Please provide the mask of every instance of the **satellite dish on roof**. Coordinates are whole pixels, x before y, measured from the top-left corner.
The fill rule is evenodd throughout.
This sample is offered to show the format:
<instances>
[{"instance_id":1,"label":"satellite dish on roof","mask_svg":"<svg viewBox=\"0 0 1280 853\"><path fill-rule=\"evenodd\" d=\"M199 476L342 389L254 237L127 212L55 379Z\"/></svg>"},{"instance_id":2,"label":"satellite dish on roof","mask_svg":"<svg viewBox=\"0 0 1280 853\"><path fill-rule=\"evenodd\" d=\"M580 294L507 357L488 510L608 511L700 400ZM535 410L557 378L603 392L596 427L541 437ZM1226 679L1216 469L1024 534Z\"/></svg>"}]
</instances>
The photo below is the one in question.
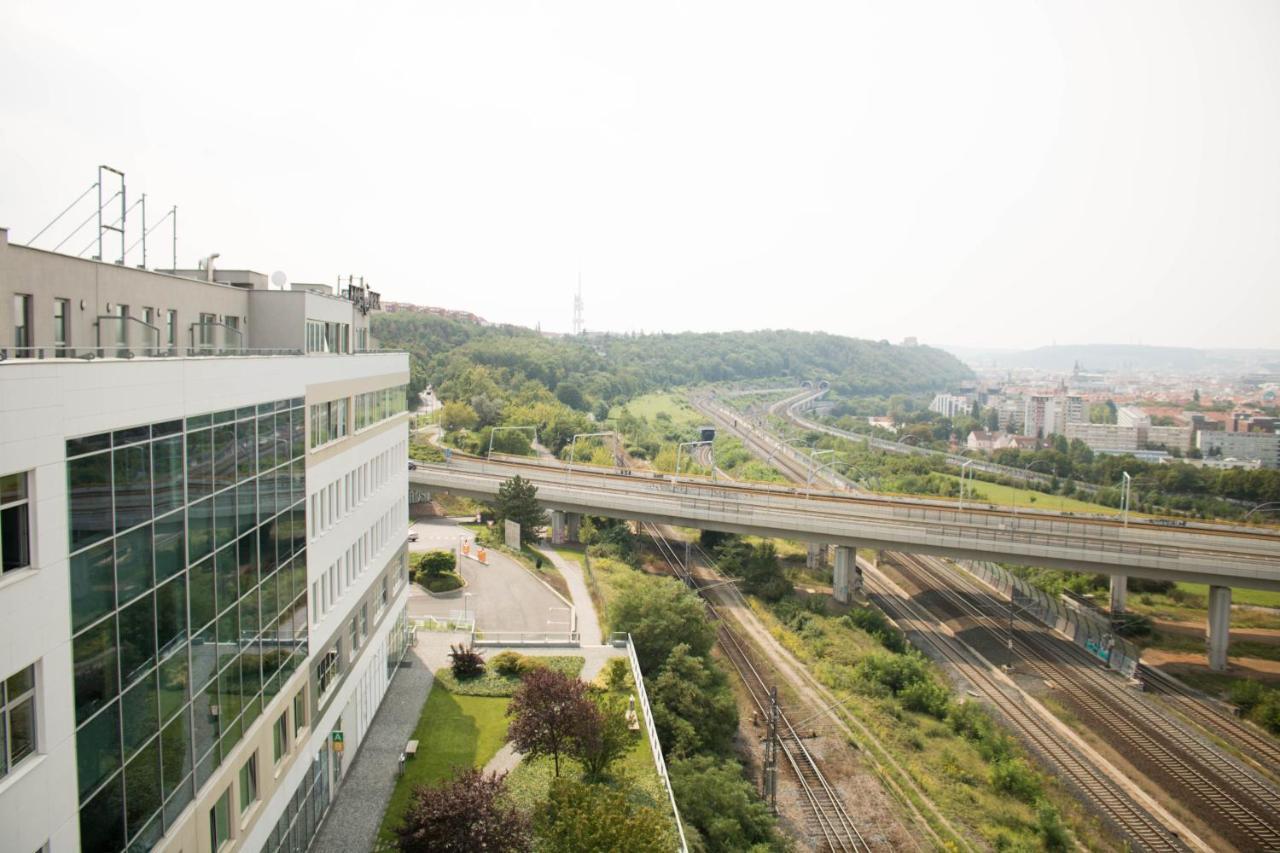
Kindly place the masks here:
<instances>
[{"instance_id":1,"label":"satellite dish on roof","mask_svg":"<svg viewBox=\"0 0 1280 853\"><path fill-rule=\"evenodd\" d=\"M270 280L273 285L280 289L285 289L286 285L288 281L288 277L284 271L280 270L276 270L271 275Z\"/></svg>"}]
</instances>

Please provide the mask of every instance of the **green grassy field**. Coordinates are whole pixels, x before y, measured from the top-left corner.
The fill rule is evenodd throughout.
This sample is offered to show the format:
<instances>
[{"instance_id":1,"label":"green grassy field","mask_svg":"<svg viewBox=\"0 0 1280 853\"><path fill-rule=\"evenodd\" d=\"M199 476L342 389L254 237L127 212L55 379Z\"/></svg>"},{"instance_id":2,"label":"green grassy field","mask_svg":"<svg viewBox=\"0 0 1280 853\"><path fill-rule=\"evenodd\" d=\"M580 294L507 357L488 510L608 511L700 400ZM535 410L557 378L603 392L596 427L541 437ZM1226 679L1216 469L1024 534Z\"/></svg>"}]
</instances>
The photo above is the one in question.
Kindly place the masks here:
<instances>
[{"instance_id":1,"label":"green grassy field","mask_svg":"<svg viewBox=\"0 0 1280 853\"><path fill-rule=\"evenodd\" d=\"M1269 607L1280 608L1280 592L1236 587L1232 589L1232 603ZM1189 593L1197 595L1207 600L1208 596L1208 585L1202 584L1178 582L1177 586Z\"/></svg>"},{"instance_id":2,"label":"green grassy field","mask_svg":"<svg viewBox=\"0 0 1280 853\"><path fill-rule=\"evenodd\" d=\"M400 821L408 805L412 791L417 785L434 785L452 777L455 767L483 767L505 742L508 722L505 712L510 699L503 697L460 696L451 694L436 682L423 706L413 737L420 743L417 757L407 760L404 775L398 780L387 807L379 833L380 837L390 841L393 829Z\"/></svg>"},{"instance_id":3,"label":"green grassy field","mask_svg":"<svg viewBox=\"0 0 1280 853\"><path fill-rule=\"evenodd\" d=\"M1119 510L1101 505L1058 495L1047 495L1043 493L982 481L974 481L971 487L977 501L998 505L1022 508L1089 513L1118 514ZM960 479L953 475L943 475L955 480Z\"/></svg>"},{"instance_id":4,"label":"green grassy field","mask_svg":"<svg viewBox=\"0 0 1280 853\"><path fill-rule=\"evenodd\" d=\"M632 415L654 423L658 412L667 412L675 425L700 426L706 422L706 418L695 410L677 393L654 393L635 398L627 403L626 407ZM615 406L610 413L610 418L619 416L621 409Z\"/></svg>"}]
</instances>

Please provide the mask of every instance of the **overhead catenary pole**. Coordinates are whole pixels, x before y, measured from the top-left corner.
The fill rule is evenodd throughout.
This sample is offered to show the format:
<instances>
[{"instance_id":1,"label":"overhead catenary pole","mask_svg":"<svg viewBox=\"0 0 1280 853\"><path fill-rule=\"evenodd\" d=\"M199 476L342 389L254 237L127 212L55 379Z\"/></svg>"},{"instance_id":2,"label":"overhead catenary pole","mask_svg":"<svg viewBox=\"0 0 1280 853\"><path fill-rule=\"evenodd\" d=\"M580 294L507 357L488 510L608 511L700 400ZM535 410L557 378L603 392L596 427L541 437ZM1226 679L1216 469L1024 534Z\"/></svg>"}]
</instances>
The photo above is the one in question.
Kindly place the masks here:
<instances>
[{"instance_id":1,"label":"overhead catenary pole","mask_svg":"<svg viewBox=\"0 0 1280 853\"><path fill-rule=\"evenodd\" d=\"M172 269L176 274L177 266L177 208L176 203L172 208Z\"/></svg>"},{"instance_id":2,"label":"overhead catenary pole","mask_svg":"<svg viewBox=\"0 0 1280 853\"><path fill-rule=\"evenodd\" d=\"M141 236L142 260L141 268L145 270L147 266L147 258L146 239L147 231L146 208L145 204L146 194L142 192L141 197L142 238Z\"/></svg>"}]
</instances>

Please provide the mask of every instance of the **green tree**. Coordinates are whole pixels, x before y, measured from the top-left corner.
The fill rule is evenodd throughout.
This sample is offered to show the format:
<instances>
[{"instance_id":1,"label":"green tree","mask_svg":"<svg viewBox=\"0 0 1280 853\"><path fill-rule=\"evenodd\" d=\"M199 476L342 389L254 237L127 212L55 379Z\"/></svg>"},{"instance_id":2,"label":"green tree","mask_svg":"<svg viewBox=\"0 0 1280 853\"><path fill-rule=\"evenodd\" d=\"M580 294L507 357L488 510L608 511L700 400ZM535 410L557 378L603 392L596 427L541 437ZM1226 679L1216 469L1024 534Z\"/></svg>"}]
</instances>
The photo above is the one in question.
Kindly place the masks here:
<instances>
[{"instance_id":1,"label":"green tree","mask_svg":"<svg viewBox=\"0 0 1280 853\"><path fill-rule=\"evenodd\" d=\"M583 765L585 777L590 781L601 781L607 777L611 766L624 756L637 736L628 727L624 702L617 697L605 697L597 701L598 715L586 725L576 741L573 752Z\"/></svg>"},{"instance_id":2,"label":"green tree","mask_svg":"<svg viewBox=\"0 0 1280 853\"><path fill-rule=\"evenodd\" d=\"M474 430L479 422L478 413L469 405L462 402L447 402L441 412L441 426L446 431L453 431L463 429Z\"/></svg>"},{"instance_id":3,"label":"green tree","mask_svg":"<svg viewBox=\"0 0 1280 853\"><path fill-rule=\"evenodd\" d=\"M534 833L540 851L548 853L570 853L620 851L631 853L665 853L672 848L671 832L663 816L654 809L636 804L625 790L556 778L552 783L547 800L537 811L534 821Z\"/></svg>"},{"instance_id":4,"label":"green tree","mask_svg":"<svg viewBox=\"0 0 1280 853\"><path fill-rule=\"evenodd\" d=\"M548 515L537 500L537 487L531 482L517 475L500 485L497 497L492 505L495 518L499 523L510 520L519 524L521 544L526 544L536 540L536 529L549 523Z\"/></svg>"},{"instance_id":5,"label":"green tree","mask_svg":"<svg viewBox=\"0 0 1280 853\"><path fill-rule=\"evenodd\" d=\"M615 631L630 633L642 672L651 674L665 661L677 645L685 644L692 655L702 658L708 654L715 640L715 630L708 620L703 603L692 591L674 579L637 575L629 579L610 607L610 623Z\"/></svg>"},{"instance_id":6,"label":"green tree","mask_svg":"<svg viewBox=\"0 0 1280 853\"><path fill-rule=\"evenodd\" d=\"M702 752L723 753L728 752L738 721L736 703L723 672L706 659L692 655L687 645L681 644L676 646L662 666L648 691L653 713L653 721L664 748L672 755L687 756Z\"/></svg>"},{"instance_id":7,"label":"green tree","mask_svg":"<svg viewBox=\"0 0 1280 853\"><path fill-rule=\"evenodd\" d=\"M704 755L686 759L675 759L669 765L671 783L690 843L690 849L699 853L738 853L742 851L763 851L779 849L785 847L766 804L756 796L754 786L744 777L740 766L734 762Z\"/></svg>"},{"instance_id":8,"label":"green tree","mask_svg":"<svg viewBox=\"0 0 1280 853\"><path fill-rule=\"evenodd\" d=\"M421 555L418 560L418 571L426 577L436 577L454 571L456 567L456 556L453 551L437 550L432 550Z\"/></svg>"}]
</instances>

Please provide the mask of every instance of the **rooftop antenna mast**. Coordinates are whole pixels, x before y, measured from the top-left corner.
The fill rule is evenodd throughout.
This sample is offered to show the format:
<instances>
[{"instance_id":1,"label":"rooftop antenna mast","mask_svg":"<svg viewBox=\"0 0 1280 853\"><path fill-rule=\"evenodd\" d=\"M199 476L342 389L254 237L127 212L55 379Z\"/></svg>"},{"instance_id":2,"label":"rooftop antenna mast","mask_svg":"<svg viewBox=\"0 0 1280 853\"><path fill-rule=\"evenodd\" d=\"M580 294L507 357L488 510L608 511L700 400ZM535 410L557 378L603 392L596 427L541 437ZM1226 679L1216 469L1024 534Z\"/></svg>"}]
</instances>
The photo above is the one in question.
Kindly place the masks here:
<instances>
[{"instance_id":1,"label":"rooftop antenna mast","mask_svg":"<svg viewBox=\"0 0 1280 853\"><path fill-rule=\"evenodd\" d=\"M574 335L582 335L585 331L585 325L583 315L583 305L581 279L581 274L579 274L578 289L575 295L574 300L573 331Z\"/></svg>"},{"instance_id":2,"label":"rooftop antenna mast","mask_svg":"<svg viewBox=\"0 0 1280 853\"><path fill-rule=\"evenodd\" d=\"M116 231L120 234L121 254L118 263L123 265L126 252L125 239L125 232L127 212L125 180L124 173L110 166L100 165L98 171L98 209L97 213L98 225L98 249L97 260L103 260L103 231ZM118 227L113 225L104 224L102 214L104 204L102 196L103 192L103 172L110 172L118 177L120 186L119 194L121 209L121 214Z\"/></svg>"}]
</instances>

